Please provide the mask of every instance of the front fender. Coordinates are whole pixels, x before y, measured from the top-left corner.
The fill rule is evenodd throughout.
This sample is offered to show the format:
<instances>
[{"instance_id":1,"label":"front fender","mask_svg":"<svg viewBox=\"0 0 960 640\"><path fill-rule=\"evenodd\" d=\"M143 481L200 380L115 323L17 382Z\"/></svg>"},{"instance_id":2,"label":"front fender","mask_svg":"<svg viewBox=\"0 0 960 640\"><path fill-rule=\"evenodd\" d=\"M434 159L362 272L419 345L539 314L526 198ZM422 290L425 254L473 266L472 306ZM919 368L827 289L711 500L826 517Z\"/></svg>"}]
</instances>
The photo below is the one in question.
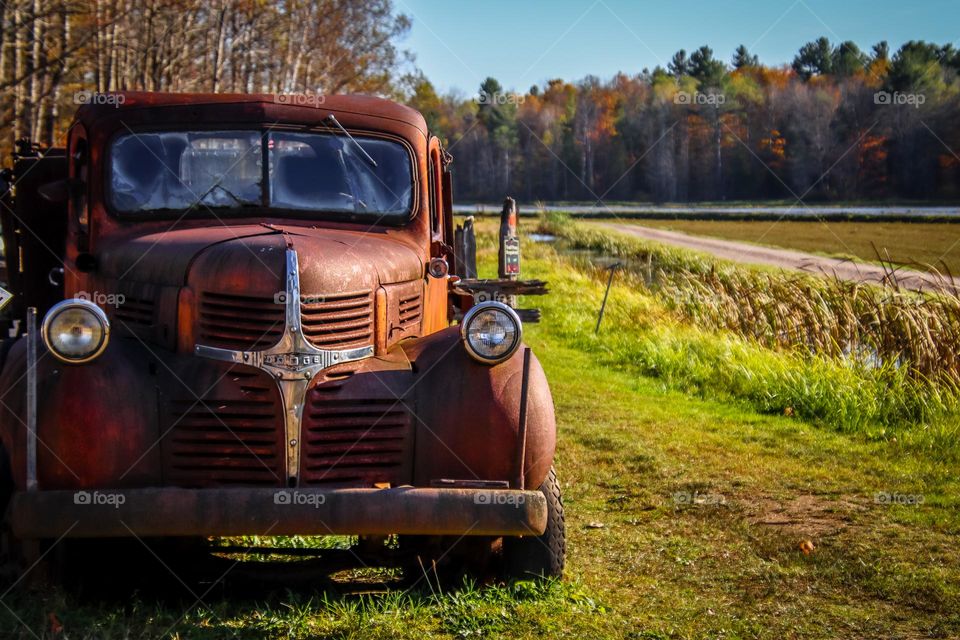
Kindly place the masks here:
<instances>
[{"instance_id":1,"label":"front fender","mask_svg":"<svg viewBox=\"0 0 960 640\"><path fill-rule=\"evenodd\" d=\"M70 365L62 363L46 352L42 344L38 345L37 378L38 383L37 450L38 483L41 489L92 488L107 486L143 486L157 483L160 477L159 464L156 387L149 368L153 360L142 346L129 340L114 340L100 358L88 364ZM22 488L25 483L26 419L26 339L19 339L12 347L0 377L3 398L0 407L0 438L10 457L11 468L16 485Z\"/></svg>"},{"instance_id":2,"label":"front fender","mask_svg":"<svg viewBox=\"0 0 960 640\"><path fill-rule=\"evenodd\" d=\"M508 480L515 489L520 443L518 436L524 346L509 359L493 367L473 361L461 344L458 327L450 327L424 338L401 344L416 373L416 408L415 484L422 487L440 479L469 480ZM546 477L553 460L556 442L556 430L553 402L544 372L536 358L531 356L524 465L524 487L536 489Z\"/></svg>"},{"instance_id":3,"label":"front fender","mask_svg":"<svg viewBox=\"0 0 960 640\"><path fill-rule=\"evenodd\" d=\"M157 373L162 364L141 345L131 340L114 340L100 359L85 365L64 365L41 350L38 360L39 432L38 460L39 484L42 489L152 486L162 481L157 402ZM466 354L455 326L423 338L403 342L396 347L404 352L408 382L393 385L391 376L379 371L375 387L382 395L385 382L397 387L414 413L413 484L426 487L438 479L509 481L514 488L520 447L518 432L522 375L522 350L494 368L477 363ZM523 486L536 489L546 476L553 459L556 440L554 412L547 380L536 358L531 357ZM5 395L0 406L0 439L10 455L16 485L25 486L25 340L16 341L0 376L0 387Z\"/></svg>"}]
</instances>

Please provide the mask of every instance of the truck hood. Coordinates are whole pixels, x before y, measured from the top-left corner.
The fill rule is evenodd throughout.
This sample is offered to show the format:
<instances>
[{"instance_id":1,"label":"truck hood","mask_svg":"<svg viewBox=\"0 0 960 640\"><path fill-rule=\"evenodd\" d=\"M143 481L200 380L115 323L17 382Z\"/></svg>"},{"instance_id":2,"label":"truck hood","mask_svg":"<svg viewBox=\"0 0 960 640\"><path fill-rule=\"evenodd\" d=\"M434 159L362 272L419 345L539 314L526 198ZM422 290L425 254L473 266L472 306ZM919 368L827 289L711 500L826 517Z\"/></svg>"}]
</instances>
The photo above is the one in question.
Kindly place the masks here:
<instances>
[{"instance_id":1,"label":"truck hood","mask_svg":"<svg viewBox=\"0 0 960 640\"><path fill-rule=\"evenodd\" d=\"M413 247L381 230L363 232L268 225L239 225L173 231L139 236L104 248L100 253L100 275L108 280L171 286L198 286L242 293L282 289L285 275L285 254L288 247L298 252L302 291L330 293L360 289L371 289L378 285L421 279L424 273L423 260Z\"/></svg>"}]
</instances>

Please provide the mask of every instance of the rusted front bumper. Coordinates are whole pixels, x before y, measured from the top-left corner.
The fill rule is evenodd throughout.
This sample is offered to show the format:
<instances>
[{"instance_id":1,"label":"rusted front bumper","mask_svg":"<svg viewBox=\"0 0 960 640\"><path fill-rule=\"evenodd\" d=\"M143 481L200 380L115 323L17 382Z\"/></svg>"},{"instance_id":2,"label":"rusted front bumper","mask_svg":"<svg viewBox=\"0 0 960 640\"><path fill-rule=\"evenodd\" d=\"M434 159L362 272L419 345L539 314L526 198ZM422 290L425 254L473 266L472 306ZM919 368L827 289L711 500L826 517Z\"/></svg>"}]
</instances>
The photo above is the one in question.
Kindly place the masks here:
<instances>
[{"instance_id":1,"label":"rusted front bumper","mask_svg":"<svg viewBox=\"0 0 960 640\"><path fill-rule=\"evenodd\" d=\"M384 489L191 489L157 488L122 490L77 491L65 490L20 492L14 495L9 516L14 534L22 538L95 538L132 536L147 537L179 536L409 534L426 535L541 535L546 528L547 510L544 495L535 491L411 487Z\"/></svg>"}]
</instances>

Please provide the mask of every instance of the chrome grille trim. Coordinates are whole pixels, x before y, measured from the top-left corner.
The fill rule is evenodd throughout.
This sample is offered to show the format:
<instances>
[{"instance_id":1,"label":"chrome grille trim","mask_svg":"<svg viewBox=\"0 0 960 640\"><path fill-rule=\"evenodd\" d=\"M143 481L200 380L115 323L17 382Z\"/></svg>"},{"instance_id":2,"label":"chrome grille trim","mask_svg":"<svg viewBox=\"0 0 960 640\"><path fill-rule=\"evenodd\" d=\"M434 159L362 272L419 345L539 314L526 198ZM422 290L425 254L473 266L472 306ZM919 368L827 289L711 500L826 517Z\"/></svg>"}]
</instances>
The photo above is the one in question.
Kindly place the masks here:
<instances>
[{"instance_id":1,"label":"chrome grille trim","mask_svg":"<svg viewBox=\"0 0 960 640\"><path fill-rule=\"evenodd\" d=\"M277 342L267 349L234 350L196 343L194 351L197 356L255 367L269 373L276 381L283 401L286 442L286 472L288 483L298 484L300 476L301 453L300 433L307 390L311 382L321 371L334 365L371 357L374 353L373 345L341 350L327 350L318 348L305 339L303 330L298 256L295 250L289 248L286 253L286 283L283 330Z\"/></svg>"}]
</instances>

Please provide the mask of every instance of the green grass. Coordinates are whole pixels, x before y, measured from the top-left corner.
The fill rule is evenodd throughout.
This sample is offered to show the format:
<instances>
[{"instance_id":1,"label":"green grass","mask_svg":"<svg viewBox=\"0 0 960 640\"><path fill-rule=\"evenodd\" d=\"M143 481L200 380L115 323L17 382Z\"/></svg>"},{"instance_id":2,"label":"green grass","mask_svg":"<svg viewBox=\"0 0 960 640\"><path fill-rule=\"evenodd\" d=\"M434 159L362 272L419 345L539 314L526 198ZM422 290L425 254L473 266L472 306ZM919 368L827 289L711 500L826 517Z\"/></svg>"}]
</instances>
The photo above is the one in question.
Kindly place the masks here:
<instances>
[{"instance_id":1,"label":"green grass","mask_svg":"<svg viewBox=\"0 0 960 640\"><path fill-rule=\"evenodd\" d=\"M935 455L960 459L957 443L957 414L931 409L938 388L909 378L904 370L891 367L871 368L853 361L812 355L795 351L775 351L728 333L704 331L681 322L648 295L643 294L630 277L609 303L604 320L604 340L598 341L593 335L593 320L601 300L569 310L551 308L558 300L583 299L589 276L581 273L566 280L552 278L554 296L545 306L553 330L561 331L566 344L595 352L599 366L624 370L657 378L672 388L706 397L744 401L760 412L794 414L824 426L844 431L861 433L873 438L904 437ZM943 407L955 407L955 398L945 389Z\"/></svg>"},{"instance_id":2,"label":"green grass","mask_svg":"<svg viewBox=\"0 0 960 640\"><path fill-rule=\"evenodd\" d=\"M778 221L658 220L643 220L636 225L730 240L761 244L870 262L882 260L926 270L932 269L960 276L960 225L947 223L905 222L886 223L880 222L833 222L785 220Z\"/></svg>"},{"instance_id":3,"label":"green grass","mask_svg":"<svg viewBox=\"0 0 960 640\"><path fill-rule=\"evenodd\" d=\"M954 442L960 408L960 369L954 337L960 329L960 299L954 296L930 296L728 263L709 256L572 222L560 215L548 216L540 222L541 229L562 235L561 251L590 272L594 261L620 260L627 267L620 272L635 292L624 301L639 308L621 319L620 344L612 350L610 364L627 361L641 373L669 379L686 389L748 400L761 411L784 410L844 430L867 432L882 438L894 430L906 429L938 451L943 440ZM645 327L636 325L636 317L655 318Z\"/></svg>"},{"instance_id":4,"label":"green grass","mask_svg":"<svg viewBox=\"0 0 960 640\"><path fill-rule=\"evenodd\" d=\"M580 271L547 247L525 245L524 276L550 280L552 294L526 301L544 309L544 323L528 327L527 338L550 377L558 417L559 443L556 464L563 487L568 527L568 569L564 583L438 590L424 581L413 591L350 596L331 591L301 590L226 599L214 592L201 603L175 585L175 597L159 602L142 594L102 602L59 590L10 594L3 599L39 637L49 638L53 613L67 638L454 638L775 638L956 637L960 632L960 489L956 462L909 442L909 436L873 438L861 431L843 432L784 414L779 404L758 412L752 401L698 382L677 363L690 359L690 371L706 371L723 360L722 352L699 364L683 344L727 345L729 362L747 354L746 371L768 355L724 333L697 333L675 319L655 298L620 280L614 285L602 331L595 337L593 329L604 286L600 274ZM669 350L672 373L634 360L642 351ZM0 637L34 637L0 606ZM924 495L919 506L877 504L876 492ZM483 239L482 267L488 273L495 258L488 239ZM710 505L684 499L695 494L710 497ZM802 541L811 541L816 549L808 555L799 550Z\"/></svg>"}]
</instances>

